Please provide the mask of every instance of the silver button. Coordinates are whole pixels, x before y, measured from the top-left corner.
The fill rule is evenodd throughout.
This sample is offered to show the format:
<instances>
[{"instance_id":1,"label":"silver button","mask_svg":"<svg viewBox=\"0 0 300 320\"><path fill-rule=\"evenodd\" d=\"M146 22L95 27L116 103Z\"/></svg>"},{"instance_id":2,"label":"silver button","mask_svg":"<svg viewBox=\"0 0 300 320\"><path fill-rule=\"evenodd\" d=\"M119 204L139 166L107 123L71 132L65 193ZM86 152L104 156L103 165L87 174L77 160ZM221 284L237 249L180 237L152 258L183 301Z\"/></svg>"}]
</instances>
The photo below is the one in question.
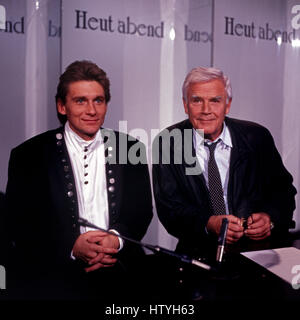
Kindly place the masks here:
<instances>
[{"instance_id":1,"label":"silver button","mask_svg":"<svg viewBox=\"0 0 300 320\"><path fill-rule=\"evenodd\" d=\"M108 170L108 174L111 175L112 175L113 171L112 170Z\"/></svg>"},{"instance_id":2,"label":"silver button","mask_svg":"<svg viewBox=\"0 0 300 320\"><path fill-rule=\"evenodd\" d=\"M70 191L73 187L73 184L72 183L68 183L67 187Z\"/></svg>"},{"instance_id":3,"label":"silver button","mask_svg":"<svg viewBox=\"0 0 300 320\"><path fill-rule=\"evenodd\" d=\"M113 186L109 186L108 191L110 192L114 192L115 191L115 187Z\"/></svg>"},{"instance_id":4,"label":"silver button","mask_svg":"<svg viewBox=\"0 0 300 320\"><path fill-rule=\"evenodd\" d=\"M62 140L63 136L61 133L58 133L57 132L56 137L58 140Z\"/></svg>"},{"instance_id":5,"label":"silver button","mask_svg":"<svg viewBox=\"0 0 300 320\"><path fill-rule=\"evenodd\" d=\"M71 191L68 191L67 193L68 197L71 197L75 194Z\"/></svg>"},{"instance_id":6,"label":"silver button","mask_svg":"<svg viewBox=\"0 0 300 320\"><path fill-rule=\"evenodd\" d=\"M61 146L62 145L62 141L57 141L57 146Z\"/></svg>"},{"instance_id":7,"label":"silver button","mask_svg":"<svg viewBox=\"0 0 300 320\"><path fill-rule=\"evenodd\" d=\"M110 152L108 155L109 158L112 158L113 156Z\"/></svg>"},{"instance_id":8,"label":"silver button","mask_svg":"<svg viewBox=\"0 0 300 320\"><path fill-rule=\"evenodd\" d=\"M64 164L67 160L64 158L62 158L63 159L61 160Z\"/></svg>"},{"instance_id":9,"label":"silver button","mask_svg":"<svg viewBox=\"0 0 300 320\"><path fill-rule=\"evenodd\" d=\"M112 201L111 206L113 209L116 205L116 203L114 202L113 203Z\"/></svg>"},{"instance_id":10,"label":"silver button","mask_svg":"<svg viewBox=\"0 0 300 320\"><path fill-rule=\"evenodd\" d=\"M112 145L111 147L110 145L108 148L109 151L112 151L113 149Z\"/></svg>"},{"instance_id":11,"label":"silver button","mask_svg":"<svg viewBox=\"0 0 300 320\"><path fill-rule=\"evenodd\" d=\"M115 183L115 179L114 178L110 178L109 181L109 183L114 184Z\"/></svg>"}]
</instances>

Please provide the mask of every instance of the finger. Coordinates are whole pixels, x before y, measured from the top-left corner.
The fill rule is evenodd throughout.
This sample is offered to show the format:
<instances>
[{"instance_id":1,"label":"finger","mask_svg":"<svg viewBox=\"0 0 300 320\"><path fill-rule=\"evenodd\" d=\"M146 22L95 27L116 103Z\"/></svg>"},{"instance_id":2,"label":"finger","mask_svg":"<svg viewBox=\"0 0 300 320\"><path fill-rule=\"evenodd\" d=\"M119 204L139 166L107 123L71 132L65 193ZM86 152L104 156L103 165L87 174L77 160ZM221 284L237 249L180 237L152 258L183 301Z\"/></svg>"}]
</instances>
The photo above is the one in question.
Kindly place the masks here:
<instances>
[{"instance_id":1,"label":"finger","mask_svg":"<svg viewBox=\"0 0 300 320\"><path fill-rule=\"evenodd\" d=\"M270 230L267 230L264 232L253 234L246 234L247 237L253 240L259 240L264 239L269 236L271 235L271 234Z\"/></svg>"},{"instance_id":2,"label":"finger","mask_svg":"<svg viewBox=\"0 0 300 320\"><path fill-rule=\"evenodd\" d=\"M88 248L89 248L89 252L90 251L96 252L97 255L98 252L102 252L101 250L102 246L98 244L94 243L89 243Z\"/></svg>"},{"instance_id":3,"label":"finger","mask_svg":"<svg viewBox=\"0 0 300 320\"><path fill-rule=\"evenodd\" d=\"M97 252L94 250L89 250L83 253L82 252L82 256L86 259L84 260L89 260L95 258L97 256Z\"/></svg>"},{"instance_id":4,"label":"finger","mask_svg":"<svg viewBox=\"0 0 300 320\"><path fill-rule=\"evenodd\" d=\"M270 228L266 227L263 228L249 229L248 228L245 232L245 235L250 238L255 239L253 238L258 238L264 236L266 234L270 234Z\"/></svg>"},{"instance_id":5,"label":"finger","mask_svg":"<svg viewBox=\"0 0 300 320\"><path fill-rule=\"evenodd\" d=\"M101 236L93 236L88 238L87 241L90 243L97 243L102 241L105 237L105 235Z\"/></svg>"},{"instance_id":6,"label":"finger","mask_svg":"<svg viewBox=\"0 0 300 320\"><path fill-rule=\"evenodd\" d=\"M106 264L98 263L90 267L88 267L84 269L87 273L93 271L98 270L96 269L103 268L112 267L115 265L113 264Z\"/></svg>"},{"instance_id":7,"label":"finger","mask_svg":"<svg viewBox=\"0 0 300 320\"><path fill-rule=\"evenodd\" d=\"M102 260L101 263L106 264L114 264L118 261L117 260L116 258L113 258L109 256L105 256Z\"/></svg>"},{"instance_id":8,"label":"finger","mask_svg":"<svg viewBox=\"0 0 300 320\"><path fill-rule=\"evenodd\" d=\"M253 222L255 222L263 217L264 215L261 214L263 213L252 213L251 216L253 220Z\"/></svg>"},{"instance_id":9,"label":"finger","mask_svg":"<svg viewBox=\"0 0 300 320\"><path fill-rule=\"evenodd\" d=\"M106 266L100 263L97 263L92 266L84 268L85 272L89 273L88 272L94 271L100 268L104 267Z\"/></svg>"},{"instance_id":10,"label":"finger","mask_svg":"<svg viewBox=\"0 0 300 320\"><path fill-rule=\"evenodd\" d=\"M240 224L232 223L230 222L228 226L228 230L234 232L243 232L244 229L243 228Z\"/></svg>"},{"instance_id":11,"label":"finger","mask_svg":"<svg viewBox=\"0 0 300 320\"><path fill-rule=\"evenodd\" d=\"M95 237L102 237L107 235L107 232L102 231L98 230L94 230L96 231L89 231L85 233L86 240L87 239L89 239Z\"/></svg>"},{"instance_id":12,"label":"finger","mask_svg":"<svg viewBox=\"0 0 300 320\"><path fill-rule=\"evenodd\" d=\"M88 263L89 265L93 265L97 263L101 262L104 257L104 255L105 254L101 253L99 254L95 257L94 258L89 260Z\"/></svg>"},{"instance_id":13,"label":"finger","mask_svg":"<svg viewBox=\"0 0 300 320\"><path fill-rule=\"evenodd\" d=\"M96 263L100 262L104 264L109 264L114 263L118 260L115 258L114 259L111 255L107 255L102 253L100 254L96 257L97 258L92 259L88 262L90 266L91 265L92 265Z\"/></svg>"},{"instance_id":14,"label":"finger","mask_svg":"<svg viewBox=\"0 0 300 320\"><path fill-rule=\"evenodd\" d=\"M249 226L248 224L248 229L254 229L262 227L268 223L264 220L262 219L258 219L260 220L257 220L251 224Z\"/></svg>"},{"instance_id":15,"label":"finger","mask_svg":"<svg viewBox=\"0 0 300 320\"><path fill-rule=\"evenodd\" d=\"M99 253L111 254L115 254L118 253L118 250L114 248L108 247L104 247L100 245L97 245L97 247L95 251Z\"/></svg>"},{"instance_id":16,"label":"finger","mask_svg":"<svg viewBox=\"0 0 300 320\"><path fill-rule=\"evenodd\" d=\"M270 230L270 227L264 224L262 226L256 227L251 226L251 229L250 227L245 230L245 234L252 235L258 234L262 234Z\"/></svg>"},{"instance_id":17,"label":"finger","mask_svg":"<svg viewBox=\"0 0 300 320\"><path fill-rule=\"evenodd\" d=\"M227 240L236 242L238 240L243 236L243 232L236 232L228 231L226 239Z\"/></svg>"},{"instance_id":18,"label":"finger","mask_svg":"<svg viewBox=\"0 0 300 320\"><path fill-rule=\"evenodd\" d=\"M247 224L248 226L252 224L253 222L254 224L254 221L252 217L252 215L250 215L247 220Z\"/></svg>"},{"instance_id":19,"label":"finger","mask_svg":"<svg viewBox=\"0 0 300 320\"><path fill-rule=\"evenodd\" d=\"M230 223L235 224L241 225L241 219L233 215L226 215L228 216L223 216L226 217L229 221Z\"/></svg>"},{"instance_id":20,"label":"finger","mask_svg":"<svg viewBox=\"0 0 300 320\"><path fill-rule=\"evenodd\" d=\"M99 252L102 252L101 247L101 246L96 244L90 243L88 243L88 245L84 247L81 251L81 255L85 257L85 259L87 259L89 260L96 257Z\"/></svg>"},{"instance_id":21,"label":"finger","mask_svg":"<svg viewBox=\"0 0 300 320\"><path fill-rule=\"evenodd\" d=\"M116 249L111 247L107 247L103 246L100 244L90 243L89 246L89 251L95 252L98 253L104 253L111 254L115 254L119 251Z\"/></svg>"}]
</instances>

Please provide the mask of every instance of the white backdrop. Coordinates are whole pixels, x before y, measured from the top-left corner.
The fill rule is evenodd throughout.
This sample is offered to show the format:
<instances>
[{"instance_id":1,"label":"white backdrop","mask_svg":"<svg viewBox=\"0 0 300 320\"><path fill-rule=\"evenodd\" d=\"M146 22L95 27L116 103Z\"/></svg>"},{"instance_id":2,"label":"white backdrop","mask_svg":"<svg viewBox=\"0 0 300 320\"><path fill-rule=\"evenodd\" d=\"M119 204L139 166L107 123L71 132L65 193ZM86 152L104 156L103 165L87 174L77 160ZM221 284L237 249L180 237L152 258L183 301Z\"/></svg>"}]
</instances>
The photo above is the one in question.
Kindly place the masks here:
<instances>
[{"instance_id":1,"label":"white backdrop","mask_svg":"<svg viewBox=\"0 0 300 320\"><path fill-rule=\"evenodd\" d=\"M224 70L232 80L234 97L231 112L232 116L259 122L269 128L282 155L285 164L294 177L296 189L300 190L300 102L300 63L298 42L291 43L283 37L293 31L291 25L291 9L298 0L101 0L62 0L62 18L59 0L0 0L0 4L6 9L6 29L0 31L0 93L1 97L0 138L0 191L5 191L8 160L11 148L37 133L57 127L54 99L59 74L71 62L77 59L91 59L100 65L109 75L112 85L112 97L105 126L118 129L118 120L128 120L128 132L134 128L144 128L150 134L151 129L160 129L185 118L181 101L181 86L186 73L195 66L216 66ZM155 217L144 241L173 248L177 241L170 237ZM267 30L271 30L282 37L282 42L268 39ZM76 21L76 10L86 13L85 30L83 19ZM133 30L133 23L139 27L140 34L125 34ZM297 208L294 217L300 230L300 212ZM149 26L153 26L154 36L144 34ZM300 30L290 34L290 39L300 38ZM60 25L62 21L62 35L60 38ZM102 18L102 30L98 29L100 24ZM212 25L214 31L212 47Z\"/></svg>"},{"instance_id":2,"label":"white backdrop","mask_svg":"<svg viewBox=\"0 0 300 320\"><path fill-rule=\"evenodd\" d=\"M60 0L0 0L0 5L5 6L6 16L5 29L0 30L0 108L1 112L0 123L0 191L5 191L7 176L8 160L11 149L25 140L50 128L56 127L58 123L56 116L54 100L57 82L60 72Z\"/></svg>"},{"instance_id":3,"label":"white backdrop","mask_svg":"<svg viewBox=\"0 0 300 320\"><path fill-rule=\"evenodd\" d=\"M232 81L233 91L233 100L230 113L233 117L255 121L265 126L271 131L278 149L288 170L292 173L297 190L300 191L300 173L299 169L300 163L300 125L300 112L299 108L300 94L299 86L300 82L300 63L299 56L300 48L296 39L300 39L300 30L293 30L291 23L292 19L291 9L298 1L272 0L229 0L225 1L215 0L214 25L213 64L226 72ZM300 213L297 208L293 218L297 223L296 227L300 231ZM250 31L244 28L250 25ZM299 193L296 201L299 203Z\"/></svg>"}]
</instances>

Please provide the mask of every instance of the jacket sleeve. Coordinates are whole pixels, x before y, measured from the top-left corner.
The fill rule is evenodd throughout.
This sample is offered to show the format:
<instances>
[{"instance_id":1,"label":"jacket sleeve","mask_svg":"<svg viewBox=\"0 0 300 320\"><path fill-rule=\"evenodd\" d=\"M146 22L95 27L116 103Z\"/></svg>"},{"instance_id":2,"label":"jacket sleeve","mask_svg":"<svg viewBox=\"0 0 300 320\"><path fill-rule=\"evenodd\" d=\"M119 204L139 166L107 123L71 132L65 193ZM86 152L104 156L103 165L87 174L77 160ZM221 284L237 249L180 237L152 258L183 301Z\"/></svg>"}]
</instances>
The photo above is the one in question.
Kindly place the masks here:
<instances>
[{"instance_id":1,"label":"jacket sleeve","mask_svg":"<svg viewBox=\"0 0 300 320\"><path fill-rule=\"evenodd\" d=\"M262 182L263 190L262 188L264 202L263 207L263 211L267 212L271 217L271 219L274 223L276 230L287 231L292 225L293 213L295 209L295 196L297 192L293 184L293 179L291 175L284 166L282 159L276 147L273 138L267 129L265 133L262 137L261 152L261 165Z\"/></svg>"}]
</instances>

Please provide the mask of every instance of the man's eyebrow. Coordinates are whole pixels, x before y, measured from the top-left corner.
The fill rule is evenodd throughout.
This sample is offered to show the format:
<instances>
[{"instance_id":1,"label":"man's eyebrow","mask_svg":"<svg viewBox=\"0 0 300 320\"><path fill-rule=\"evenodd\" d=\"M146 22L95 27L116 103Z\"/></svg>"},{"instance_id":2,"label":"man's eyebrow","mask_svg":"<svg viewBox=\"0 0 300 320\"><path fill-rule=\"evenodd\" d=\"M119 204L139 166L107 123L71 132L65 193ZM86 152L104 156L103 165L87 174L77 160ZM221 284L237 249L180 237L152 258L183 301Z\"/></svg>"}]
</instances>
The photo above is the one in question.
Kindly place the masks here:
<instances>
[{"instance_id":1,"label":"man's eyebrow","mask_svg":"<svg viewBox=\"0 0 300 320\"><path fill-rule=\"evenodd\" d=\"M213 99L219 99L217 100L224 98L221 96L214 96L209 98L210 100ZM201 96L197 95L192 95L191 98L203 98Z\"/></svg>"},{"instance_id":2,"label":"man's eyebrow","mask_svg":"<svg viewBox=\"0 0 300 320\"><path fill-rule=\"evenodd\" d=\"M209 99L215 99L219 100L223 98L222 96L216 96Z\"/></svg>"},{"instance_id":3,"label":"man's eyebrow","mask_svg":"<svg viewBox=\"0 0 300 320\"><path fill-rule=\"evenodd\" d=\"M71 100L82 99L86 99L86 97L84 96L75 96L71 98L73 99Z\"/></svg>"}]
</instances>

